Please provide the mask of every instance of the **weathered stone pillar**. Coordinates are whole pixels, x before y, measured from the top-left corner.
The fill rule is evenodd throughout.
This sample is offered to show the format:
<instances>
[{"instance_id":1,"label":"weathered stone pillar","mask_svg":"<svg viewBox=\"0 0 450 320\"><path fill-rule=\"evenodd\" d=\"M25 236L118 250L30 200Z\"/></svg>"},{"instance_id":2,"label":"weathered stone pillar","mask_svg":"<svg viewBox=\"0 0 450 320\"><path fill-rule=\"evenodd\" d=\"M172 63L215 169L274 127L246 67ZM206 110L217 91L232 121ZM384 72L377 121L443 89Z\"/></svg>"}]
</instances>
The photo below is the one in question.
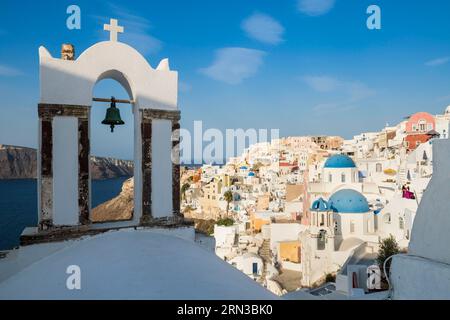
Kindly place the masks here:
<instances>
[{"instance_id":1,"label":"weathered stone pillar","mask_svg":"<svg viewBox=\"0 0 450 320\"><path fill-rule=\"evenodd\" d=\"M151 196L152 192L152 122L151 118L146 115L146 112L142 111L141 125L142 147L142 211L141 224L148 223L152 218L152 200Z\"/></svg>"},{"instance_id":2,"label":"weathered stone pillar","mask_svg":"<svg viewBox=\"0 0 450 320\"><path fill-rule=\"evenodd\" d=\"M90 189L90 172L89 168L90 162L89 156L90 156L89 124L89 119L87 115L83 117L78 118L78 132L79 142L78 146L79 150L78 156L79 168L79 184L78 188L79 216L79 223L82 225L90 224L90 205L89 201Z\"/></svg>"},{"instance_id":3,"label":"weathered stone pillar","mask_svg":"<svg viewBox=\"0 0 450 320\"><path fill-rule=\"evenodd\" d=\"M172 192L173 214L175 216L181 216L180 211L180 126L179 119L173 119L172 122Z\"/></svg>"},{"instance_id":4,"label":"weathered stone pillar","mask_svg":"<svg viewBox=\"0 0 450 320\"><path fill-rule=\"evenodd\" d=\"M41 123L40 152L40 170L40 195L39 230L45 230L49 228L53 225L53 219L52 215L53 211L53 168L52 164L53 156L53 139L52 116L42 108L39 105L38 112Z\"/></svg>"},{"instance_id":5,"label":"weathered stone pillar","mask_svg":"<svg viewBox=\"0 0 450 320\"><path fill-rule=\"evenodd\" d=\"M40 160L39 158L41 168L40 173L40 197L39 230L45 230L53 227L53 129L53 120L55 116L61 116L74 117L78 118L78 129L79 147L78 151L79 169L79 218L80 224L89 224L89 196L90 192L89 177L89 159L90 153L89 130L89 114L90 106L69 105L57 104L38 104L38 113L41 123Z\"/></svg>"}]
</instances>

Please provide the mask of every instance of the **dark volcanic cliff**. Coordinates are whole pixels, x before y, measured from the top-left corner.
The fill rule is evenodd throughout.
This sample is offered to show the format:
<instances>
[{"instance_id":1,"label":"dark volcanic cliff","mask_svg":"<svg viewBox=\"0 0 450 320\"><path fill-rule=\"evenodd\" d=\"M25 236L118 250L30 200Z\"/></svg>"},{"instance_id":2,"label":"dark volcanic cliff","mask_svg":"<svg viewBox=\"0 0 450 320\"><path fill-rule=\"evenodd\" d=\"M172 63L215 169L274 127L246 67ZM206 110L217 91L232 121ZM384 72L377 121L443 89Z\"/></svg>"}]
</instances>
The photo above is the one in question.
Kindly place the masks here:
<instances>
[{"instance_id":1,"label":"dark volcanic cliff","mask_svg":"<svg viewBox=\"0 0 450 320\"><path fill-rule=\"evenodd\" d=\"M113 159L114 158L91 157L91 163L90 161L92 179L96 180L101 179L107 179L119 177L129 177L133 176L133 161Z\"/></svg>"},{"instance_id":2,"label":"dark volcanic cliff","mask_svg":"<svg viewBox=\"0 0 450 320\"><path fill-rule=\"evenodd\" d=\"M33 179L37 177L37 157L35 149L15 146L0 145L0 179ZM91 171L92 179L107 179L121 177L128 177L133 175L133 161L119 160L110 158L92 157L91 160Z\"/></svg>"},{"instance_id":3,"label":"dark volcanic cliff","mask_svg":"<svg viewBox=\"0 0 450 320\"><path fill-rule=\"evenodd\" d=\"M37 176L36 165L36 150L30 148L10 146L0 145L0 179L21 179L34 178Z\"/></svg>"}]
</instances>

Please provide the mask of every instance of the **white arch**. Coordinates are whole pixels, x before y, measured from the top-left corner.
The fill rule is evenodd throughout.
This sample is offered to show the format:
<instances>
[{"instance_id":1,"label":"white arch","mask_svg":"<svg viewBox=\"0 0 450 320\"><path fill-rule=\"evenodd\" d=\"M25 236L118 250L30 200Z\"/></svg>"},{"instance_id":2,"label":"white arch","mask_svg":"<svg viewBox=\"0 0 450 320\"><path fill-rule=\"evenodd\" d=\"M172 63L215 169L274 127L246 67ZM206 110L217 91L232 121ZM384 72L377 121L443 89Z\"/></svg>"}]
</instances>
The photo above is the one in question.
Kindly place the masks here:
<instances>
[{"instance_id":1,"label":"white arch","mask_svg":"<svg viewBox=\"0 0 450 320\"><path fill-rule=\"evenodd\" d=\"M128 95L130 100L134 100L135 95L132 89L133 85L132 87L131 81L128 77L121 72L117 70L112 69L103 73L99 76L97 80L94 84L94 88L100 81L107 79L111 79L116 81L124 88Z\"/></svg>"},{"instance_id":2,"label":"white arch","mask_svg":"<svg viewBox=\"0 0 450 320\"><path fill-rule=\"evenodd\" d=\"M177 98L178 72L170 70L168 60L162 60L157 69L152 68L144 57L133 48L123 43L106 41L97 43L86 50L75 61L62 60L51 56L47 49L41 46L39 50L40 60L40 102L50 104L84 105L89 107L92 103L92 90L97 82L105 78L111 78L122 84L127 91L133 95L137 109L154 109L177 110Z\"/></svg>"}]
</instances>

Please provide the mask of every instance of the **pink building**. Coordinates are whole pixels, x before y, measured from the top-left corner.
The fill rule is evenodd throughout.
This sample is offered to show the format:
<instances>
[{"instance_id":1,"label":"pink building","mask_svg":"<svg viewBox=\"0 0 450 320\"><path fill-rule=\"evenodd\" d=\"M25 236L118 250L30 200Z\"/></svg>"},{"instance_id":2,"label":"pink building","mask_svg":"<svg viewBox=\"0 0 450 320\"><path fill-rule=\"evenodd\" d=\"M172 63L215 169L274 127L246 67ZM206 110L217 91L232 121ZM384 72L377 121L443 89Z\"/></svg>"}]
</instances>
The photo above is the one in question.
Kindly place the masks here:
<instances>
[{"instance_id":1,"label":"pink building","mask_svg":"<svg viewBox=\"0 0 450 320\"><path fill-rule=\"evenodd\" d=\"M429 131L435 130L436 126L436 124L434 116L428 113L424 112L420 112L411 116L408 120L406 124L406 132L410 134L417 133L422 133L420 134L431 132Z\"/></svg>"}]
</instances>

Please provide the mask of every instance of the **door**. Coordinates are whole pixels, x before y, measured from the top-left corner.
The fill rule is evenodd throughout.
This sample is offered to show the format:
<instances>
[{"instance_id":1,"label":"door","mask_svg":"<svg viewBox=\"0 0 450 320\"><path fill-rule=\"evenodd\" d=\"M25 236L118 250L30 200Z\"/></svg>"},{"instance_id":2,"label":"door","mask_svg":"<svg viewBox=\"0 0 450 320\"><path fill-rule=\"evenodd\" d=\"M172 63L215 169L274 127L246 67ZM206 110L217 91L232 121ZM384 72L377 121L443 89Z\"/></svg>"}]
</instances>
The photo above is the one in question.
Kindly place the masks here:
<instances>
[{"instance_id":1,"label":"door","mask_svg":"<svg viewBox=\"0 0 450 320\"><path fill-rule=\"evenodd\" d=\"M253 274L258 274L258 264L257 263L253 263Z\"/></svg>"}]
</instances>

